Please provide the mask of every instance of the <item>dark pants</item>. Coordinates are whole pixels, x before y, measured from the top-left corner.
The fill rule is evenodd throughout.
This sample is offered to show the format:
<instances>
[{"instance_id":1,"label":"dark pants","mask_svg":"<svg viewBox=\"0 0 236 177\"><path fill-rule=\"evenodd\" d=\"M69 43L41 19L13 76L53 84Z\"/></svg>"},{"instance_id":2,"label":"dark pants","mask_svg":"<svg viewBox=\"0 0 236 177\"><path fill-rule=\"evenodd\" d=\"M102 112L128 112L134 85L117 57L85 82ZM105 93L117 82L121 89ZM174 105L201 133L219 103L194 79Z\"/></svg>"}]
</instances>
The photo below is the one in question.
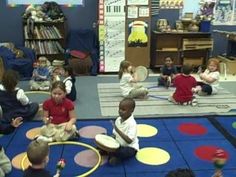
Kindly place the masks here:
<instances>
[{"instance_id":1,"label":"dark pants","mask_svg":"<svg viewBox=\"0 0 236 177\"><path fill-rule=\"evenodd\" d=\"M212 93L212 89L211 85L203 83L204 82L197 82L197 85L200 85L202 89L202 92L204 92L208 94L209 95L213 94Z\"/></svg>"},{"instance_id":2,"label":"dark pants","mask_svg":"<svg viewBox=\"0 0 236 177\"><path fill-rule=\"evenodd\" d=\"M131 147L124 147L122 146L118 149L113 153L112 152L112 156L114 156L120 159L120 160L124 160L135 156L137 152L137 150Z\"/></svg>"},{"instance_id":3,"label":"dark pants","mask_svg":"<svg viewBox=\"0 0 236 177\"><path fill-rule=\"evenodd\" d=\"M158 77L158 86L165 86L167 82L167 80L161 77Z\"/></svg>"},{"instance_id":4,"label":"dark pants","mask_svg":"<svg viewBox=\"0 0 236 177\"><path fill-rule=\"evenodd\" d=\"M10 123L12 119L12 118L21 117L22 117L24 121L28 121L32 120L38 111L39 107L39 104L37 103L31 103L25 106L21 106L23 107L10 111L6 112L3 112L2 119L3 117L2 121L5 122Z\"/></svg>"}]
</instances>

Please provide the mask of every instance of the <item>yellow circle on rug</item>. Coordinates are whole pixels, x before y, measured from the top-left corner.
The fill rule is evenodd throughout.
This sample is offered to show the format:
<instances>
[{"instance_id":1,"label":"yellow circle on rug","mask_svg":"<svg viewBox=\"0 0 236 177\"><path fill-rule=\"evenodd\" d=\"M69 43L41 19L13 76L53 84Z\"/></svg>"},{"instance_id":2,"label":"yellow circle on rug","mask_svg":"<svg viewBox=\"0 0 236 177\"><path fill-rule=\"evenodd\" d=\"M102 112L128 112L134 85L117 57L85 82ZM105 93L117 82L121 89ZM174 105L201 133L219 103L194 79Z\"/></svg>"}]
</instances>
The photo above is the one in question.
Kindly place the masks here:
<instances>
[{"instance_id":1,"label":"yellow circle on rug","mask_svg":"<svg viewBox=\"0 0 236 177\"><path fill-rule=\"evenodd\" d=\"M136 155L136 159L142 163L150 165L161 165L166 163L170 160L170 156L168 152L162 149L158 148L151 147L147 147L139 150Z\"/></svg>"},{"instance_id":2,"label":"yellow circle on rug","mask_svg":"<svg viewBox=\"0 0 236 177\"><path fill-rule=\"evenodd\" d=\"M151 137L157 134L158 132L158 130L154 127L150 125L144 124L138 124L137 127L137 136L140 137Z\"/></svg>"},{"instance_id":3,"label":"yellow circle on rug","mask_svg":"<svg viewBox=\"0 0 236 177\"><path fill-rule=\"evenodd\" d=\"M23 159L26 155L26 152L22 152L24 153L21 153L15 156L12 160L12 164L14 168L19 169L21 170L22 168L21 167L21 163ZM26 156L26 160L24 162L24 167L27 168L29 168L27 167L31 164L30 163L27 157Z\"/></svg>"},{"instance_id":4,"label":"yellow circle on rug","mask_svg":"<svg viewBox=\"0 0 236 177\"><path fill-rule=\"evenodd\" d=\"M42 128L39 127L35 127L37 128L33 128L29 130L26 132L26 137L31 140L32 140L38 135L40 135L40 129Z\"/></svg>"}]
</instances>

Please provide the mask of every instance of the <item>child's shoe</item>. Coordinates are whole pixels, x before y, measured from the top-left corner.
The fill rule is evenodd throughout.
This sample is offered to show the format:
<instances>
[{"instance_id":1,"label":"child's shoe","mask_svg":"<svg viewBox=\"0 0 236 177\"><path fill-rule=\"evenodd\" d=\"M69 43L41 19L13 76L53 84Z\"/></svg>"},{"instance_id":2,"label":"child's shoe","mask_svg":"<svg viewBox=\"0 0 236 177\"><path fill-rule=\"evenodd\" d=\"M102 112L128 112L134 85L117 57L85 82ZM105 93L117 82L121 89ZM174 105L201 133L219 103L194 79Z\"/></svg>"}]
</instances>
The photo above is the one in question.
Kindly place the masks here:
<instances>
[{"instance_id":1,"label":"child's shoe","mask_svg":"<svg viewBox=\"0 0 236 177\"><path fill-rule=\"evenodd\" d=\"M45 86L47 87L40 87L39 90L44 91L49 91L49 86Z\"/></svg>"},{"instance_id":2,"label":"child's shoe","mask_svg":"<svg viewBox=\"0 0 236 177\"><path fill-rule=\"evenodd\" d=\"M40 135L36 137L35 136L36 141L41 142L47 142L48 143L53 142L53 139L45 136Z\"/></svg>"},{"instance_id":3,"label":"child's shoe","mask_svg":"<svg viewBox=\"0 0 236 177\"><path fill-rule=\"evenodd\" d=\"M79 131L77 129L75 132L75 138L79 139L80 137Z\"/></svg>"},{"instance_id":4,"label":"child's shoe","mask_svg":"<svg viewBox=\"0 0 236 177\"><path fill-rule=\"evenodd\" d=\"M197 106L198 103L196 98L193 98L191 102L192 107L193 106Z\"/></svg>"},{"instance_id":5,"label":"child's shoe","mask_svg":"<svg viewBox=\"0 0 236 177\"><path fill-rule=\"evenodd\" d=\"M113 156L111 157L110 157L108 161L109 165L114 166L115 166L121 163L121 160L118 158Z\"/></svg>"}]
</instances>

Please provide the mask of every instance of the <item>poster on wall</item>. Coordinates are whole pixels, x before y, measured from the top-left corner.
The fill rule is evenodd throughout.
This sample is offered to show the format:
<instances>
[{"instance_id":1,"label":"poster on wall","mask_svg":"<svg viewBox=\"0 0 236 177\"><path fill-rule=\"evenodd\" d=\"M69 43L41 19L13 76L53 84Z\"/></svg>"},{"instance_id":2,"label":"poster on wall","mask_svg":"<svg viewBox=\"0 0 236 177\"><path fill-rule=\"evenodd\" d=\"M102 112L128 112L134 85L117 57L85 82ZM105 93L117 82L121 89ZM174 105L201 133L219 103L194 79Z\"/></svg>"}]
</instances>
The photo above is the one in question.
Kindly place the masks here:
<instances>
[{"instance_id":1,"label":"poster on wall","mask_svg":"<svg viewBox=\"0 0 236 177\"><path fill-rule=\"evenodd\" d=\"M148 5L149 4L149 0L127 0L127 5Z\"/></svg>"},{"instance_id":2,"label":"poster on wall","mask_svg":"<svg viewBox=\"0 0 236 177\"><path fill-rule=\"evenodd\" d=\"M127 18L137 18L138 16L138 7L136 6L128 6L128 11Z\"/></svg>"},{"instance_id":3,"label":"poster on wall","mask_svg":"<svg viewBox=\"0 0 236 177\"><path fill-rule=\"evenodd\" d=\"M148 43L148 36L147 32L148 30L148 26L149 26L147 22L143 21L130 21L128 24L128 47L147 47Z\"/></svg>"},{"instance_id":4,"label":"poster on wall","mask_svg":"<svg viewBox=\"0 0 236 177\"><path fill-rule=\"evenodd\" d=\"M216 25L233 25L234 23L234 6L235 0L217 0L216 2L214 15L214 19L213 24Z\"/></svg>"},{"instance_id":5,"label":"poster on wall","mask_svg":"<svg viewBox=\"0 0 236 177\"><path fill-rule=\"evenodd\" d=\"M45 0L7 0L8 4L22 5L35 4L44 4ZM83 1L85 0L56 0L55 2L62 5L64 4L69 5L67 4L76 5L83 5Z\"/></svg>"},{"instance_id":6,"label":"poster on wall","mask_svg":"<svg viewBox=\"0 0 236 177\"><path fill-rule=\"evenodd\" d=\"M121 61L125 59L125 10L125 0L99 0L99 46L100 50L99 71L102 72L117 72L119 69L119 65Z\"/></svg>"},{"instance_id":7,"label":"poster on wall","mask_svg":"<svg viewBox=\"0 0 236 177\"><path fill-rule=\"evenodd\" d=\"M145 6L141 6L143 7L139 7L139 17L149 17L149 7Z\"/></svg>"}]
</instances>

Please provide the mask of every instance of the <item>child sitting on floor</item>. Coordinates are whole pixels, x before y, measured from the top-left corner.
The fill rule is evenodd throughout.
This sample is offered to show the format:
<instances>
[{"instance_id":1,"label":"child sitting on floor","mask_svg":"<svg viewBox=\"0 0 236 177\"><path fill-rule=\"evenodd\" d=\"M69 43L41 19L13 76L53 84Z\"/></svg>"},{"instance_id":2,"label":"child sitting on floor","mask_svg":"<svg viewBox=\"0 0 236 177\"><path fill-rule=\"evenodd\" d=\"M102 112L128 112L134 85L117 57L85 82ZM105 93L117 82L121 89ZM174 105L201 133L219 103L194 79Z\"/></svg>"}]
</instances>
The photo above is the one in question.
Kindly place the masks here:
<instances>
[{"instance_id":1,"label":"child sitting on floor","mask_svg":"<svg viewBox=\"0 0 236 177\"><path fill-rule=\"evenodd\" d=\"M76 115L74 105L72 101L66 98L66 91L65 84L61 81L56 81L52 83L51 94L51 98L43 102L43 109L44 115L43 120L45 124L41 129L40 136L36 138L38 139L36 140L49 142L58 141L66 141L69 139L74 138L79 136L77 129L75 125L76 121Z\"/></svg>"},{"instance_id":2,"label":"child sitting on floor","mask_svg":"<svg viewBox=\"0 0 236 177\"><path fill-rule=\"evenodd\" d=\"M31 90L35 90L48 91L50 86L50 69L48 65L49 62L46 57L39 57L37 66L35 68L33 71L32 78L30 82L30 88Z\"/></svg>"},{"instance_id":3,"label":"child sitting on floor","mask_svg":"<svg viewBox=\"0 0 236 177\"><path fill-rule=\"evenodd\" d=\"M75 85L76 79L73 73L72 67L70 66L65 66L64 69L64 74L63 74L65 78L63 81L64 85L65 83L66 89L66 97L72 101L75 101L76 99L77 93Z\"/></svg>"},{"instance_id":4,"label":"child sitting on floor","mask_svg":"<svg viewBox=\"0 0 236 177\"><path fill-rule=\"evenodd\" d=\"M0 104L2 108L3 114L3 121L7 122L11 122L12 117L22 117L24 121L25 120L32 120L37 112L39 108L39 107L38 103L31 103L28 98L25 94L24 90L20 89L21 88L16 87L19 81L19 76L17 72L13 70L8 70L4 72L2 79L2 84L0 84Z\"/></svg>"},{"instance_id":5,"label":"child sitting on floor","mask_svg":"<svg viewBox=\"0 0 236 177\"><path fill-rule=\"evenodd\" d=\"M11 171L12 167L10 159L7 157L2 146L0 144L0 176L3 177ZM13 118L10 124L5 125L1 124L1 120L0 123L0 134L8 134L12 133L15 129L15 128L19 127L22 123L22 118L20 117L18 117L14 119ZM2 118L1 115L1 106L0 109L0 119Z\"/></svg>"},{"instance_id":6,"label":"child sitting on floor","mask_svg":"<svg viewBox=\"0 0 236 177\"><path fill-rule=\"evenodd\" d=\"M118 164L119 163L123 160L133 157L134 157L139 149L139 141L137 135L137 124L134 118L133 113L133 112L135 108L135 101L131 98L125 98L120 102L119 107L119 117L114 121L116 122L112 122L113 128L113 136L114 134L116 140L120 145L120 146L115 152L109 153L109 164L114 165Z\"/></svg>"},{"instance_id":7,"label":"child sitting on floor","mask_svg":"<svg viewBox=\"0 0 236 177\"><path fill-rule=\"evenodd\" d=\"M174 80L174 84L176 88L175 92L168 98L168 100L176 104L186 105L191 104L189 105L195 106L197 103L195 96L194 98L193 95L192 88L196 87L197 83L194 77L190 75L192 68L190 65L183 65L182 69L182 73L176 76Z\"/></svg>"},{"instance_id":8,"label":"child sitting on floor","mask_svg":"<svg viewBox=\"0 0 236 177\"><path fill-rule=\"evenodd\" d=\"M207 69L202 73L199 74L200 78L202 81L197 83L198 86L197 87L193 89L193 92L198 94L202 96L214 94L217 94L219 87L220 72L219 71L219 60L212 58L213 59L209 59Z\"/></svg>"},{"instance_id":9,"label":"child sitting on floor","mask_svg":"<svg viewBox=\"0 0 236 177\"><path fill-rule=\"evenodd\" d=\"M49 160L49 146L47 142L40 142L36 140L34 140L28 145L27 152L27 156L31 164L24 172L23 177L52 177L52 175L50 175L49 171L48 171L45 169ZM59 173L56 173L53 177L58 177L60 176Z\"/></svg>"},{"instance_id":10,"label":"child sitting on floor","mask_svg":"<svg viewBox=\"0 0 236 177\"><path fill-rule=\"evenodd\" d=\"M173 79L174 79L177 73L177 70L175 65L173 65L173 61L171 57L166 57L165 60L165 64L162 66L161 71L160 77L158 77L158 86L164 86L168 88L171 84L172 82L173 84Z\"/></svg>"},{"instance_id":11,"label":"child sitting on floor","mask_svg":"<svg viewBox=\"0 0 236 177\"><path fill-rule=\"evenodd\" d=\"M134 69L129 61L128 61L125 60L120 63L120 67L118 75L120 80L120 87L122 94L124 97L137 98L146 98L148 93L148 91L146 87L145 89L142 85L138 85L137 83L137 79L134 77L133 76Z\"/></svg>"}]
</instances>

